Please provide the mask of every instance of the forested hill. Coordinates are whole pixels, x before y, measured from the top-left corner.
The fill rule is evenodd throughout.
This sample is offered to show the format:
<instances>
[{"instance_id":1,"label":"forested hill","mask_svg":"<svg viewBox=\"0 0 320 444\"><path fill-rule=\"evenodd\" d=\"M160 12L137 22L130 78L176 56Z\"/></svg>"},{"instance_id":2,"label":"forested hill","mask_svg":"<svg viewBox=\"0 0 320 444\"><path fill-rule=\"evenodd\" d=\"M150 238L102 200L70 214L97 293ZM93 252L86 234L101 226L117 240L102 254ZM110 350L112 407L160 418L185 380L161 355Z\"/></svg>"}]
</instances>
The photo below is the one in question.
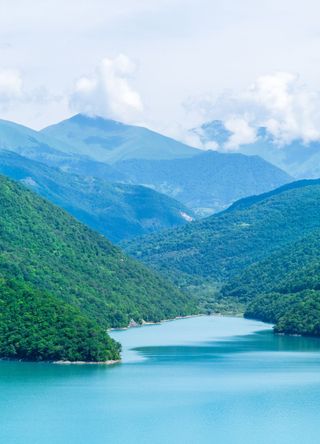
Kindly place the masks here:
<instances>
[{"instance_id":1,"label":"forested hill","mask_svg":"<svg viewBox=\"0 0 320 444\"><path fill-rule=\"evenodd\" d=\"M320 335L320 229L316 229L310 234L297 241L278 250L263 260L247 268L240 274L234 277L222 290L222 297L230 297L249 304L246 310L246 316L276 323L276 331L281 332Z\"/></svg>"},{"instance_id":2,"label":"forested hill","mask_svg":"<svg viewBox=\"0 0 320 444\"><path fill-rule=\"evenodd\" d=\"M290 190L301 188L308 186L316 185L320 185L320 179L306 179L302 180L291 182L268 192L243 198L238 200L224 211L228 212L248 208L256 203L261 202L269 198Z\"/></svg>"},{"instance_id":3,"label":"forested hill","mask_svg":"<svg viewBox=\"0 0 320 444\"><path fill-rule=\"evenodd\" d=\"M136 251L138 256L151 265L172 276L183 285L198 284L212 279L223 286L217 299L217 304L240 302L245 308L245 316L275 323L275 332L320 336L320 180L310 180L287 185L267 194L246 199L235 204L231 209L200 222L196 222L185 228L167 232L161 236L149 236L137 242L128 244L128 251L132 253Z\"/></svg>"},{"instance_id":4,"label":"forested hill","mask_svg":"<svg viewBox=\"0 0 320 444\"><path fill-rule=\"evenodd\" d=\"M191 281L200 278L212 279L220 281L224 281L239 273L252 264L266 257L278 248L299 240L315 229L320 227L320 184L315 180L295 187L291 186L285 187L281 192L275 191L263 199L245 208L218 214L201 221L192 223L185 227L146 237L124 244L129 253L158 269L179 277L182 283L185 277Z\"/></svg>"},{"instance_id":5,"label":"forested hill","mask_svg":"<svg viewBox=\"0 0 320 444\"><path fill-rule=\"evenodd\" d=\"M101 235L82 225L66 213L23 187L0 175L0 276L3 280L1 291L1 332L6 331L8 335L1 335L1 356L7 355L26 358L32 354L33 358L45 359L53 357L67 359L85 359L95 347L100 350L104 340L103 352L91 353L92 360L119 356L117 349L105 335L104 328L126 326L130 319L152 321L193 313L196 308L190 299L160 277L126 256ZM72 332L76 331L82 318L87 319L83 324L82 336L87 338L84 345L88 352L66 353L66 348L58 342L73 341L78 342L80 333L74 336ZM23 337L33 334L39 322L44 327L34 337L28 352L21 352L19 345ZM13 299L12 285L17 285L19 289L18 295ZM44 298L48 304L47 316L42 309ZM59 323L61 319L59 312L63 312L64 326L60 329ZM72 312L78 314L73 322ZM85 334L84 329L92 332L88 335ZM31 323L35 328L28 329ZM50 299L46 299L46 295L50 295ZM15 323L12 316L16 316Z\"/></svg>"}]
</instances>

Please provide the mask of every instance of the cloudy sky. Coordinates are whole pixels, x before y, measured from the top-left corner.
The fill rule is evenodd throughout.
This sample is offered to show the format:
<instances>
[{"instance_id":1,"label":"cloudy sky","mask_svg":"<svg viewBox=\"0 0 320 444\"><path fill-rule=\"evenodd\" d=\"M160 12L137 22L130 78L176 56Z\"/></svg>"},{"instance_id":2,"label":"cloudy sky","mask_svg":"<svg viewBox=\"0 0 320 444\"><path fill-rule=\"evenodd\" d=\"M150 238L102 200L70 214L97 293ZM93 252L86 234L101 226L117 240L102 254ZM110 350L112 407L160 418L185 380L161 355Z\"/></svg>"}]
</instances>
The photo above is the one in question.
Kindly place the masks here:
<instances>
[{"instance_id":1,"label":"cloudy sky","mask_svg":"<svg viewBox=\"0 0 320 444\"><path fill-rule=\"evenodd\" d=\"M196 144L200 143L186 130L211 119L222 119L234 134L230 144L230 150L240 143L255 140L255 128L264 124L281 143L299 137L306 141L320 139L320 3L315 0L270 0L266 1L248 0L31 0L0 0L0 117L16 121L38 129L79 112L101 115L131 123L141 124Z\"/></svg>"}]
</instances>

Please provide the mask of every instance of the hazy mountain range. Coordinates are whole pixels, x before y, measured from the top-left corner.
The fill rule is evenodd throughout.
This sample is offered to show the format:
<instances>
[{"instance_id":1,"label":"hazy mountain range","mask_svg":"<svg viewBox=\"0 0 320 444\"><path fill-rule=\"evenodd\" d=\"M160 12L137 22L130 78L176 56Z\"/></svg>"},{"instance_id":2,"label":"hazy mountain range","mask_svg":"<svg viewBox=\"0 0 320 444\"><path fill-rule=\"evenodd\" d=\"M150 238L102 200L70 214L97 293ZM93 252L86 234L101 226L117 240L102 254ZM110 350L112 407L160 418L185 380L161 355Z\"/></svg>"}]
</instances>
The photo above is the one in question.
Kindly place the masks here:
<instances>
[{"instance_id":1,"label":"hazy mountain range","mask_svg":"<svg viewBox=\"0 0 320 444\"><path fill-rule=\"evenodd\" d=\"M298 139L286 144L279 144L266 128L260 127L257 132L257 140L253 143L241 145L236 149L237 152L249 155L258 155L267 161L277 166L296 178L315 178L320 176L320 141L307 143ZM192 130L199 135L203 143L216 142L218 149L223 152L232 134L224 125L222 121L214 120L215 121L205 123L199 128Z\"/></svg>"},{"instance_id":2,"label":"hazy mountain range","mask_svg":"<svg viewBox=\"0 0 320 444\"><path fill-rule=\"evenodd\" d=\"M101 118L78 115L38 132L11 122L0 121L0 148L11 151L33 160L58 168L65 173L70 173L88 177L93 177L119 183L145 186L179 200L191 210L201 215L207 215L225 208L239 198L267 191L292 180L290 176L257 156L250 156L201 151L149 130ZM161 221L153 226L162 226Z\"/></svg>"}]
</instances>

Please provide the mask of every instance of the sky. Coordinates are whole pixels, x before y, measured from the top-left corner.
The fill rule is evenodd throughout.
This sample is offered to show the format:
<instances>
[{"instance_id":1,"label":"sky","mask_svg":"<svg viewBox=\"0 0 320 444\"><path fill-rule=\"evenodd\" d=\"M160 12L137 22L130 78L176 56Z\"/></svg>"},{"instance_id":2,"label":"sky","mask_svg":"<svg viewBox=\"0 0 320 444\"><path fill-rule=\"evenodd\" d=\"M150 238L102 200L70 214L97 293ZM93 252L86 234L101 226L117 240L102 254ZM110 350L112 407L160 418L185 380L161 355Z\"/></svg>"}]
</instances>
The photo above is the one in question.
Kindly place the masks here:
<instances>
[{"instance_id":1,"label":"sky","mask_svg":"<svg viewBox=\"0 0 320 444\"><path fill-rule=\"evenodd\" d=\"M222 119L233 134L228 146L233 151L239 144L255 141L258 126L266 126L281 145L298 137L306 142L320 139L320 2L312 0L270 0L266 1L240 0L67 0L0 0L0 118L11 120L39 129L80 112L146 126L194 145L202 144L197 135L189 130L213 119Z\"/></svg>"}]
</instances>

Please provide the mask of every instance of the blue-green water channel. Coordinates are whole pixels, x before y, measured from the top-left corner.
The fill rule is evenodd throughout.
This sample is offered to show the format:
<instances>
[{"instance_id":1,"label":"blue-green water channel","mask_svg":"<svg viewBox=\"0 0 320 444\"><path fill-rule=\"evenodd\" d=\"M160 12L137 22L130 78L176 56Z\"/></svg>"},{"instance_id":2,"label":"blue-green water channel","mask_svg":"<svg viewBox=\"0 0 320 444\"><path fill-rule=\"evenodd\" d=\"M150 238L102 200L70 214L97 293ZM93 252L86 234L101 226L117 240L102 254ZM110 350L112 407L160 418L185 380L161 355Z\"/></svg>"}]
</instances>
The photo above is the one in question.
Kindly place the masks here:
<instances>
[{"instance_id":1,"label":"blue-green water channel","mask_svg":"<svg viewBox=\"0 0 320 444\"><path fill-rule=\"evenodd\" d=\"M123 344L123 363L112 366L38 364L34 363L0 362L0 444L76 444L131 443L198 444L206 443L229 444L316 444L320 442L320 340L295 337L274 336L269 325L239 318L203 316L126 330L112 332L112 336Z\"/></svg>"}]
</instances>

